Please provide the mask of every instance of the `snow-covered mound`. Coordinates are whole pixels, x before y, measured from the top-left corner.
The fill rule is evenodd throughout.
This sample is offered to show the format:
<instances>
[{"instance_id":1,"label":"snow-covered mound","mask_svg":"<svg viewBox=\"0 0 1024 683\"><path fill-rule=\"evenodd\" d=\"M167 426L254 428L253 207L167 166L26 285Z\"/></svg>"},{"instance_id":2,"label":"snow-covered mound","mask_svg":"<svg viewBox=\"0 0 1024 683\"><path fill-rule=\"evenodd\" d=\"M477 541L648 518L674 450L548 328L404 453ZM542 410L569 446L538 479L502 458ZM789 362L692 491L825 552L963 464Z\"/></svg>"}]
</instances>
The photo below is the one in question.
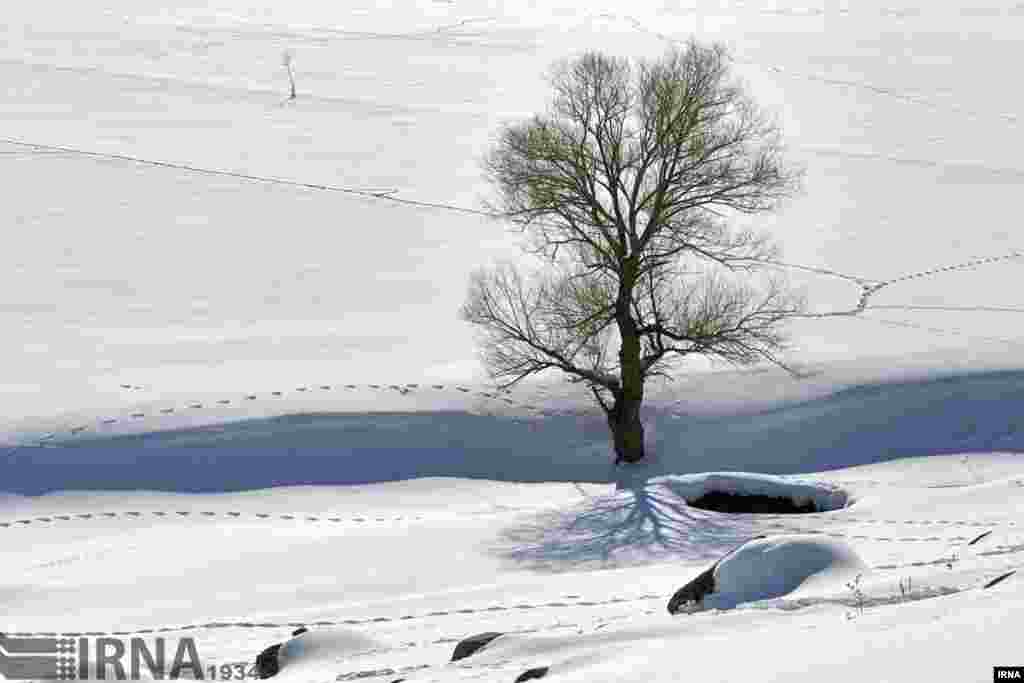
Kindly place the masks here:
<instances>
[{"instance_id":1,"label":"snow-covered mound","mask_svg":"<svg viewBox=\"0 0 1024 683\"><path fill-rule=\"evenodd\" d=\"M784 597L802 589L825 590L832 584L840 585L857 575L868 572L867 566L852 548L842 542L824 539L818 535L784 535L750 541L722 560L714 570L716 591L704 597L704 606L708 608L727 609L742 603Z\"/></svg>"},{"instance_id":2,"label":"snow-covered mound","mask_svg":"<svg viewBox=\"0 0 1024 683\"><path fill-rule=\"evenodd\" d=\"M348 629L335 627L304 632L283 643L277 656L280 671L276 679L293 678L299 680L308 680L322 670L330 670L339 663L357 654L364 654L381 648L381 644L364 634Z\"/></svg>"},{"instance_id":3,"label":"snow-covered mound","mask_svg":"<svg viewBox=\"0 0 1024 683\"><path fill-rule=\"evenodd\" d=\"M849 497L844 489L826 482L802 480L757 473L737 472L712 472L698 474L658 477L652 480L672 489L675 495L691 503L713 493L721 493L739 496L758 496L789 499L797 506L804 506L811 502L817 512L837 510L846 507Z\"/></svg>"}]
</instances>

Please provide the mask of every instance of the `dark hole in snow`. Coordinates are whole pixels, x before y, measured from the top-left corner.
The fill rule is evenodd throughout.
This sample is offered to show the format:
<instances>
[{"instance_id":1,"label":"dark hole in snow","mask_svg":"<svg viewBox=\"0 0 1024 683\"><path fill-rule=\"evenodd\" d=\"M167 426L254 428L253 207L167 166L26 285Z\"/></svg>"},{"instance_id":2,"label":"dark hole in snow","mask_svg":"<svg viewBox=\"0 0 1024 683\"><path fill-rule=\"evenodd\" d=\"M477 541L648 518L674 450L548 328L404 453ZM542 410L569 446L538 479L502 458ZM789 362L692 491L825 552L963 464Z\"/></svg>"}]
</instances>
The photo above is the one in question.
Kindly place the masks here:
<instances>
[{"instance_id":1,"label":"dark hole in snow","mask_svg":"<svg viewBox=\"0 0 1024 683\"><path fill-rule=\"evenodd\" d=\"M725 513L786 514L804 514L820 512L811 499L800 503L789 497L776 497L761 495L753 495L735 494L713 490L697 498L687 501L689 506L702 509Z\"/></svg>"}]
</instances>

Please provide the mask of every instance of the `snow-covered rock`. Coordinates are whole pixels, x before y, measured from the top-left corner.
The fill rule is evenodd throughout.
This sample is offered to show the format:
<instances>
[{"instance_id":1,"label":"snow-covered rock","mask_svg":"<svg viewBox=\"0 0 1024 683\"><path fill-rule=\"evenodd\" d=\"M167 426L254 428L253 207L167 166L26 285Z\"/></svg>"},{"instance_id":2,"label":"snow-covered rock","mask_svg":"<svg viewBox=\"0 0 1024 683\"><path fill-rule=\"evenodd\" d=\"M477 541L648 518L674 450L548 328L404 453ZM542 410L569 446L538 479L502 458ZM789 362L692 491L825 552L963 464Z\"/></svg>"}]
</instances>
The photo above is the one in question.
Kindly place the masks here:
<instances>
[{"instance_id":1,"label":"snow-covered rock","mask_svg":"<svg viewBox=\"0 0 1024 683\"><path fill-rule=\"evenodd\" d=\"M742 603L783 597L813 586L817 590L825 589L830 582L839 585L858 574L866 573L869 569L853 549L844 543L816 535L783 535L754 540L742 546L718 563L714 571L715 591L704 598L703 607L726 610Z\"/></svg>"},{"instance_id":2,"label":"snow-covered rock","mask_svg":"<svg viewBox=\"0 0 1024 683\"><path fill-rule=\"evenodd\" d=\"M380 643L359 632L342 628L328 628L304 632L283 643L277 653L277 657L280 673L277 678L294 678L306 680L322 669L329 669L338 663L358 653L365 653L380 648Z\"/></svg>"},{"instance_id":3,"label":"snow-covered rock","mask_svg":"<svg viewBox=\"0 0 1024 683\"><path fill-rule=\"evenodd\" d=\"M549 667L537 667L526 670L516 678L514 683L524 683L529 680L540 679L546 676L549 670Z\"/></svg>"},{"instance_id":4,"label":"snow-covered rock","mask_svg":"<svg viewBox=\"0 0 1024 683\"><path fill-rule=\"evenodd\" d=\"M451 658L453 662L470 656L503 634L499 632L484 632L464 639L457 644Z\"/></svg>"}]
</instances>

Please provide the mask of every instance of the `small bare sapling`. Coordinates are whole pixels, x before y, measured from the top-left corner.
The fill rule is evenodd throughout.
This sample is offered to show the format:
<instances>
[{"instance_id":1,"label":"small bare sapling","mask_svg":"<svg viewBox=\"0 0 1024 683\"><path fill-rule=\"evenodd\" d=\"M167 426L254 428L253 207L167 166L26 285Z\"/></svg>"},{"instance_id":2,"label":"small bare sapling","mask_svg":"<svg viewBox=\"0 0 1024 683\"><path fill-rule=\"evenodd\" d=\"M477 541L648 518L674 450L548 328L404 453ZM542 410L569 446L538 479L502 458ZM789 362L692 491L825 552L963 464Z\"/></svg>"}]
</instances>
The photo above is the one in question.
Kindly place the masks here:
<instances>
[{"instance_id":1,"label":"small bare sapling","mask_svg":"<svg viewBox=\"0 0 1024 683\"><path fill-rule=\"evenodd\" d=\"M862 574L858 574L854 580L845 584L850 591L852 596L854 605L856 608L856 613L847 613L847 619L852 619L863 614L866 596L861 587Z\"/></svg>"},{"instance_id":2,"label":"small bare sapling","mask_svg":"<svg viewBox=\"0 0 1024 683\"><path fill-rule=\"evenodd\" d=\"M290 88L289 99L293 100L297 98L296 86L294 76L293 65L294 57L292 53L286 50L282 55L282 64L285 68L289 79Z\"/></svg>"}]
</instances>

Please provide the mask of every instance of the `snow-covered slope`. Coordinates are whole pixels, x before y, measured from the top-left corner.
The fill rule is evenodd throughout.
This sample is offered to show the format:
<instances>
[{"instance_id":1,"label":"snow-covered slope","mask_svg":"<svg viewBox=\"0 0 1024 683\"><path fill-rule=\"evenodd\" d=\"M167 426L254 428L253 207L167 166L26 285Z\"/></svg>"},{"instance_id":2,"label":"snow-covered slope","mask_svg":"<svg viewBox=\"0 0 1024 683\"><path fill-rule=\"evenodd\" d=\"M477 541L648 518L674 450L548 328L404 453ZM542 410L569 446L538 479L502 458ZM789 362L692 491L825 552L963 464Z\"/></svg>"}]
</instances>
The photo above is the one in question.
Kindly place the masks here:
<instances>
[{"instance_id":1,"label":"snow-covered slope","mask_svg":"<svg viewBox=\"0 0 1024 683\"><path fill-rule=\"evenodd\" d=\"M1000 449L958 452L948 433L952 407L918 413L920 431L900 427L904 385L858 389L873 401L843 403L847 421L892 395L892 430L922 444L918 457L899 458L899 451L864 447L855 467L836 468L844 446L815 447L824 417L845 389L807 388L801 401L778 400L775 382L763 381L763 392L717 406L727 418L706 416L705 434L738 439L735 425L767 417L793 429L788 441L805 453L799 460L788 447L719 450L714 467L734 474L687 474L713 461L695 454L682 429L672 432L674 401L652 398L651 429L658 434L657 460L643 469L611 470L603 431L579 413L586 404L572 390L550 388L537 412L478 395L486 389L350 390L349 431L337 429L339 415L305 414L310 391L279 397L274 409L293 417L230 421L179 431L143 431L175 416L129 418L131 435L62 434L62 446L16 448L4 463L2 488L17 492L0 498L0 534L5 542L4 609L0 630L10 633L55 632L191 635L206 662L248 661L303 623L313 630L317 647L295 648L280 675L301 682L375 676L427 681L512 680L527 668L549 666L552 680L675 681L681 672L723 682L757 671L769 681L795 670L845 681L879 679L908 669L911 652L925 672L951 671L977 681L998 664L1013 664L1015 641L1000 631L1024 596L1014 576L986 592L979 587L1021 564L1024 459ZM714 489L770 495L816 496L839 509L814 515L725 514L693 508L686 501ZM744 547L716 569L721 588L699 612L671 617L665 609L670 595L731 549L762 534L769 538ZM485 630L507 634L471 658L446 665L457 640ZM917 391L954 393L990 385L976 377L920 377ZM262 458L261 486L295 482L297 471L321 486L239 487ZM400 414L372 411L374 395L385 410L398 401L416 401L416 410ZM724 657L725 642L756 654L741 659ZM988 412L1012 414L1013 404L992 397ZM356 481L362 475L378 484L323 485L333 477ZM61 483L39 497L27 481ZM430 431L448 437L448 447L427 447ZM743 378L726 372L716 380L732 386ZM363 429L363 449L344 440ZM972 403L965 396L953 404L966 415ZM998 376L1006 396L1013 373ZM335 397L324 391L321 410ZM807 644L800 668L792 663ZM321 470L301 469L316 459Z\"/></svg>"},{"instance_id":2,"label":"snow-covered slope","mask_svg":"<svg viewBox=\"0 0 1024 683\"><path fill-rule=\"evenodd\" d=\"M876 0L801 4L757 2L674 3L609 0L593 3L477 0L325 3L321 2L39 0L9 6L0 33L2 217L19 242L1 255L0 357L18 360L5 364L0 403L4 417L43 416L108 400L124 383L187 393L213 386L259 392L324 378L357 383L462 380L476 373L470 330L455 317L472 267L517 253L518 235L480 216L318 188L329 187L474 208L484 190L477 161L499 122L540 111L548 95L542 75L553 60L593 47L624 55L656 55L672 40L692 36L729 43L759 102L778 115L794 159L807 166L806 192L777 217L757 218L783 242L786 261L891 284L879 291L862 317L810 320L795 326L794 360L905 355L941 346L971 360L1006 349L1019 351L1020 303L1014 287L1021 261L1011 258L905 280L912 275L1024 249L1012 230L1022 173L1019 155L1021 91L980 78L1017 62L1022 16L1017 0L898 6ZM858 282L795 269L789 273L818 311L850 310L862 292ZM300 98L288 102L283 52L292 52ZM222 171L300 183L263 182L205 172ZM144 165L126 157L180 166Z\"/></svg>"},{"instance_id":3,"label":"snow-covered slope","mask_svg":"<svg viewBox=\"0 0 1024 683\"><path fill-rule=\"evenodd\" d=\"M204 666L249 662L267 646L283 642L281 681L512 681L527 669L546 666L551 681L982 681L999 665L1020 665L1024 586L1018 573L989 589L981 587L1022 565L1024 489L1020 262L1013 224L1020 196L1021 89L1010 86L1024 30L1024 13L1016 0L899 5L872 0L795 5L775 2L505 1L37 0L6 5L0 31L0 213L10 239L0 254L0 632L195 638ZM628 472L612 470L605 424L582 391L547 378L505 394L483 384L468 329L454 316L473 266L517 253L518 236L472 212L484 190L476 161L499 122L537 112L548 96L541 74L552 60L594 47L623 55L651 55L687 36L727 42L758 101L777 114L794 158L807 166L807 191L778 216L756 219L783 243L788 273L819 313L849 311L874 283L865 311L793 324L795 378L772 370L712 372L696 364L672 384L652 387L646 416L652 461ZM733 488L840 493L844 508L807 515L722 514L686 504L711 481ZM723 591L693 614L668 615L668 597L730 550L761 534L718 568ZM470 658L447 663L458 640L486 630L505 633ZM299 98L288 102L282 53L293 54Z\"/></svg>"},{"instance_id":4,"label":"snow-covered slope","mask_svg":"<svg viewBox=\"0 0 1024 683\"><path fill-rule=\"evenodd\" d=\"M0 509L0 533L5 543L4 613L0 629L8 633L67 632L191 635L206 662L251 661L265 646L286 640L299 623L324 633L325 643L294 658L312 658L282 673L307 682L386 671L422 681L509 680L532 666L550 666L553 680L675 681L681 673L724 682L757 670L769 681L798 669L844 681L881 679L914 665L979 681L996 664L1012 664L1017 648L1009 629L1024 598L1014 577L986 592L983 583L1020 564L1024 466L1018 456L974 456L973 474L963 473L959 455L929 457L937 472L917 486L911 482L919 461L899 461L818 475L850 491L857 501L838 512L806 515L732 515L692 509L661 480L644 485L513 484L455 479L424 479L356 487L287 488L220 494L101 492L6 498ZM737 594L774 575L776 582L807 574L807 562L780 563L771 575L743 573L763 560L773 539L807 539L816 547L839 541L856 552L858 562L840 552L784 590ZM757 534L770 536L719 566L723 595L708 601L709 611L670 617L664 607L675 590L732 547ZM457 639L491 630L510 634L464 662L445 664ZM333 629L360 634L373 646L331 649ZM725 658L725 640L750 656ZM845 584L861 573L857 594Z\"/></svg>"},{"instance_id":5,"label":"snow-covered slope","mask_svg":"<svg viewBox=\"0 0 1024 683\"><path fill-rule=\"evenodd\" d=\"M340 384L330 380L302 385L278 385L274 391L249 392L245 386L161 395L157 389L127 390L108 408L83 408L60 415L21 421L0 434L0 443L13 448L0 463L0 479L7 491L32 493L71 488L138 489L209 492L304 484L359 484L419 476L455 476L524 481L608 481L611 456L606 423L583 389L558 384L523 386L507 394L473 383ZM1024 449L1024 435L1018 409L1024 389L1020 370L961 372L918 369L914 375L866 365L815 366L815 376L795 379L777 370L685 376L675 383L652 387L646 413L652 460L642 471L643 476L736 470L781 474L809 472L932 454L1015 452Z\"/></svg>"}]
</instances>

